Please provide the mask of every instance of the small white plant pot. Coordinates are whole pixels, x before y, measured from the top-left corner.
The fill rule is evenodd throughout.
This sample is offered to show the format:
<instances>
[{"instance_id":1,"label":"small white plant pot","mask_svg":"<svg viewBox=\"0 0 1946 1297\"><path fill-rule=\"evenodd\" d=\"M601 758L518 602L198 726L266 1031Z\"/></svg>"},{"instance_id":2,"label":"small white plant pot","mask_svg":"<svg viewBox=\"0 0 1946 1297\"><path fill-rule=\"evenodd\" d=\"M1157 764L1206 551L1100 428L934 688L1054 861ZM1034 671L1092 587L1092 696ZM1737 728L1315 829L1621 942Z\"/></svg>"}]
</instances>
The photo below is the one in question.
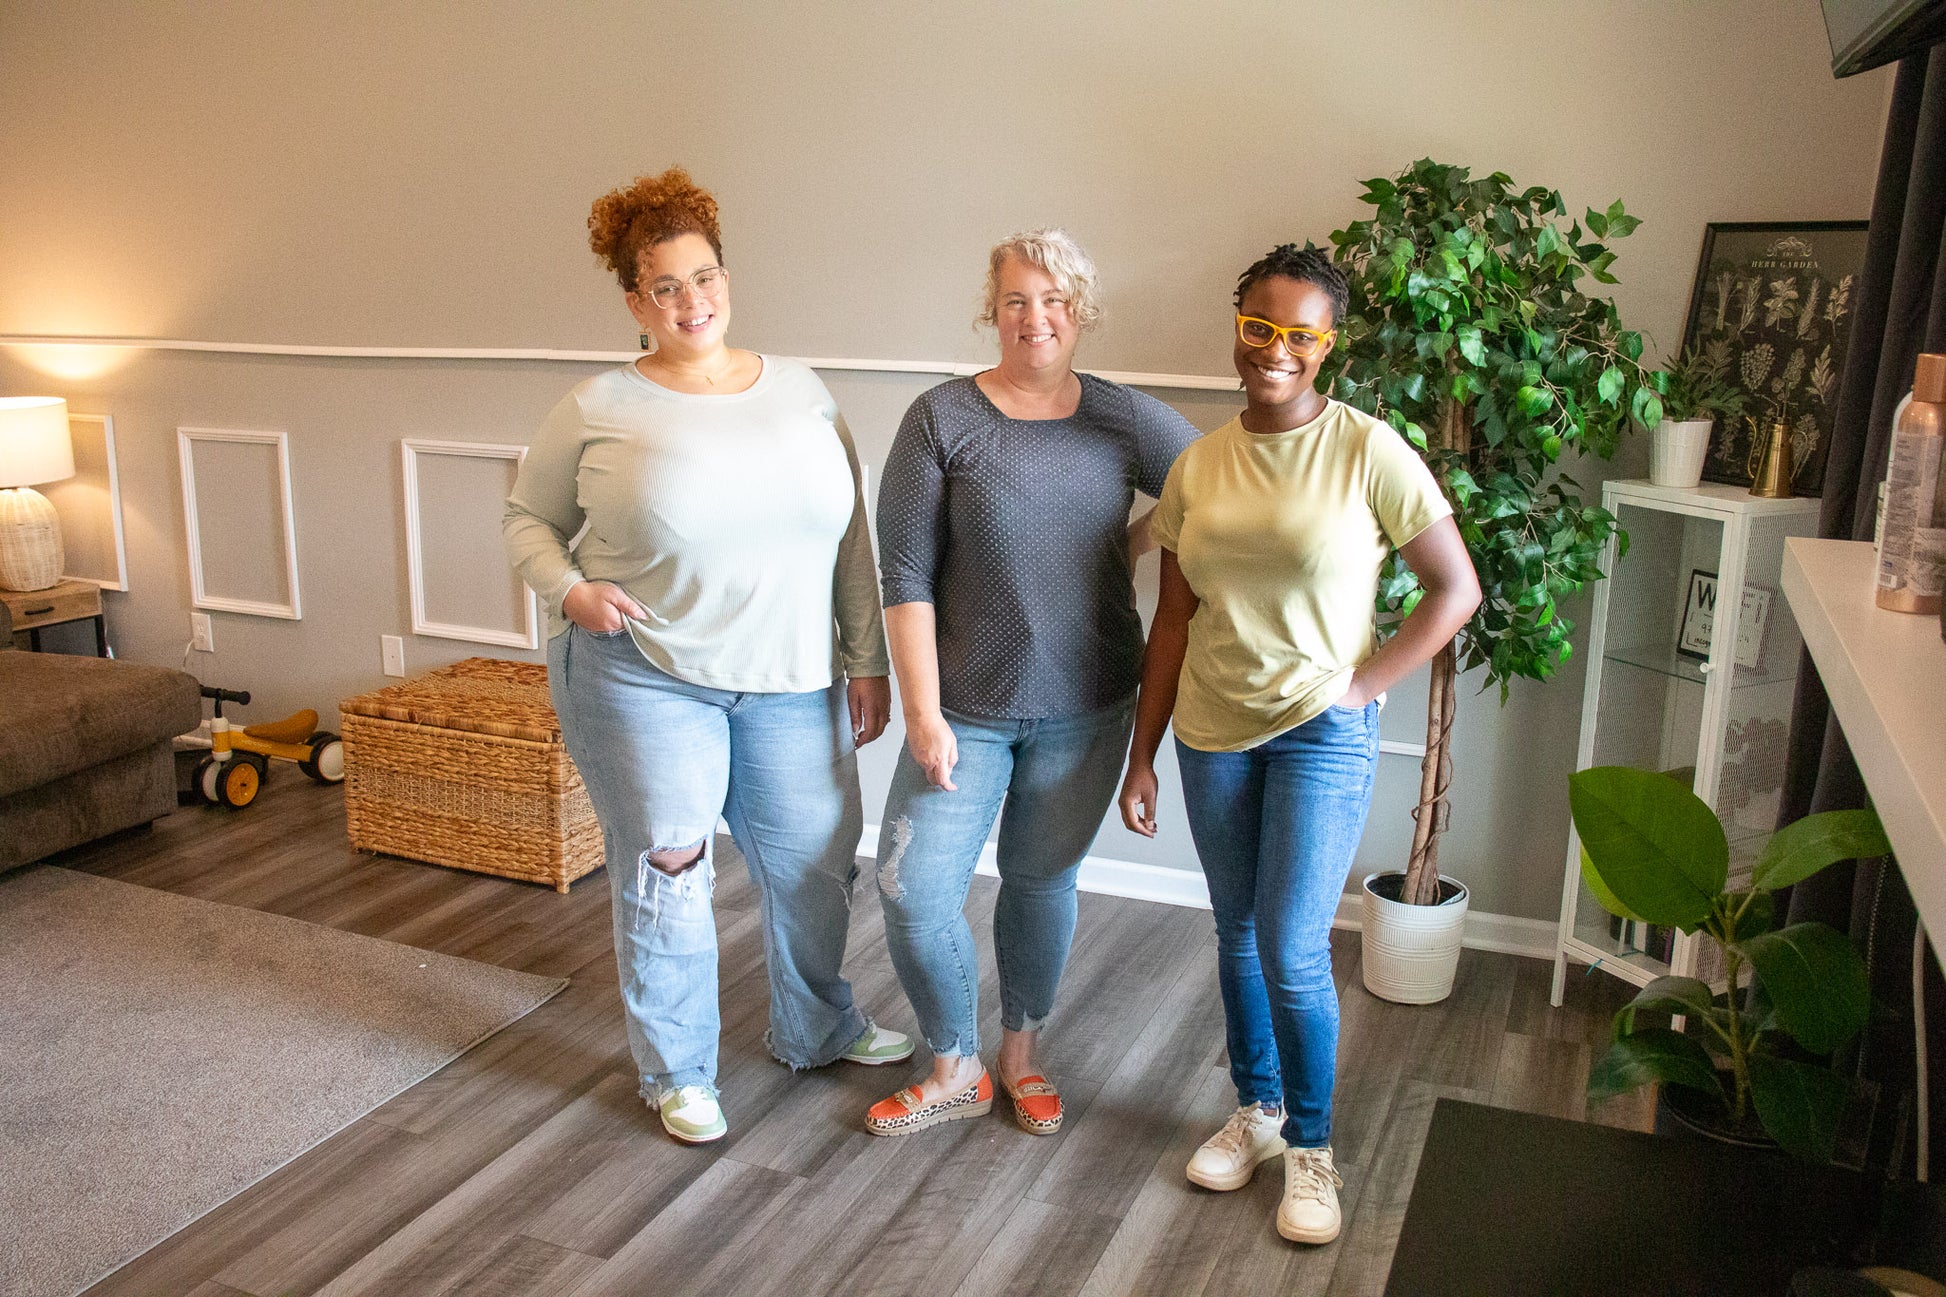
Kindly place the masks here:
<instances>
[{"instance_id":1,"label":"small white plant pot","mask_svg":"<svg viewBox=\"0 0 1946 1297\"><path fill-rule=\"evenodd\" d=\"M1441 903L1426 906L1407 904L1376 893L1373 883L1403 878L1397 873L1366 875L1362 888L1361 961L1363 984L1370 993L1394 1003L1431 1004L1447 998L1454 982L1469 897L1466 887L1453 879L1441 877ZM1395 881L1388 889L1396 893L1399 887Z\"/></svg>"},{"instance_id":2,"label":"small white plant pot","mask_svg":"<svg viewBox=\"0 0 1946 1297\"><path fill-rule=\"evenodd\" d=\"M1664 419L1653 431L1650 452L1650 482L1656 486L1690 488L1699 485L1713 425L1710 419L1674 421Z\"/></svg>"}]
</instances>

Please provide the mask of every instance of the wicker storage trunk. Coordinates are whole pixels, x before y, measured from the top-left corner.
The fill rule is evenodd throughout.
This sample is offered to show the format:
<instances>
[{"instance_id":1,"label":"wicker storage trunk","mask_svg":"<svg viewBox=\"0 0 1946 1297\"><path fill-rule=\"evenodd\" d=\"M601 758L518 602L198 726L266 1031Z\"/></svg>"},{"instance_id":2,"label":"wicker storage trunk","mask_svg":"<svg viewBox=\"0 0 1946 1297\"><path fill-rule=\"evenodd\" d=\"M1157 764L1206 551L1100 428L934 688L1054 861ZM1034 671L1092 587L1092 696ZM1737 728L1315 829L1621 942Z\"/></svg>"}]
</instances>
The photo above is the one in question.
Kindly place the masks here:
<instances>
[{"instance_id":1,"label":"wicker storage trunk","mask_svg":"<svg viewBox=\"0 0 1946 1297\"><path fill-rule=\"evenodd\" d=\"M341 703L348 833L354 847L509 878L548 884L566 894L570 883L602 865L603 838L579 774L568 756L548 696L543 665L474 657Z\"/></svg>"}]
</instances>

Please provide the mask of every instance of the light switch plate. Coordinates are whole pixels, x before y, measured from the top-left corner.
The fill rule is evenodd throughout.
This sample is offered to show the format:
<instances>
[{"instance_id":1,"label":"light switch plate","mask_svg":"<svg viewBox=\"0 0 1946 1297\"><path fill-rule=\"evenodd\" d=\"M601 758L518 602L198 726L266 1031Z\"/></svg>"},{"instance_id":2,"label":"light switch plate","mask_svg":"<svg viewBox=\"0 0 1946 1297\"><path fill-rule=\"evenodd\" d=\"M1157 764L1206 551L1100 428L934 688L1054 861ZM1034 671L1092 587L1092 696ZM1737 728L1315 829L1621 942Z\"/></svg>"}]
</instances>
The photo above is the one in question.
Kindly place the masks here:
<instances>
[{"instance_id":1,"label":"light switch plate","mask_svg":"<svg viewBox=\"0 0 1946 1297\"><path fill-rule=\"evenodd\" d=\"M395 635L382 635L381 640L384 675L404 678L406 674L404 659L402 638Z\"/></svg>"}]
</instances>

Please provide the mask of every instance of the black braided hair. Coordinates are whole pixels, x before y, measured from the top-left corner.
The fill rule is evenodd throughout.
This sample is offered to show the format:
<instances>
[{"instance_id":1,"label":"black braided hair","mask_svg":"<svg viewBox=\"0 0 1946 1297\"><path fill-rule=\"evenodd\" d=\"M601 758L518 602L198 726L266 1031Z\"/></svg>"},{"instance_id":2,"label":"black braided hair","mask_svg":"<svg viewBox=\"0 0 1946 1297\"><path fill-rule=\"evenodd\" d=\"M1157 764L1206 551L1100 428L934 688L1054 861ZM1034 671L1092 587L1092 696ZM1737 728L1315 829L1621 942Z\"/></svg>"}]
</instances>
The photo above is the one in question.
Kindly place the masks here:
<instances>
[{"instance_id":1,"label":"black braided hair","mask_svg":"<svg viewBox=\"0 0 1946 1297\"><path fill-rule=\"evenodd\" d=\"M1325 251L1308 242L1302 249L1292 242L1280 245L1247 268L1238 278L1235 301L1239 308L1246 292L1259 281L1276 275L1312 284L1326 293L1332 303L1334 328L1341 319L1349 304L1349 286L1346 276Z\"/></svg>"}]
</instances>

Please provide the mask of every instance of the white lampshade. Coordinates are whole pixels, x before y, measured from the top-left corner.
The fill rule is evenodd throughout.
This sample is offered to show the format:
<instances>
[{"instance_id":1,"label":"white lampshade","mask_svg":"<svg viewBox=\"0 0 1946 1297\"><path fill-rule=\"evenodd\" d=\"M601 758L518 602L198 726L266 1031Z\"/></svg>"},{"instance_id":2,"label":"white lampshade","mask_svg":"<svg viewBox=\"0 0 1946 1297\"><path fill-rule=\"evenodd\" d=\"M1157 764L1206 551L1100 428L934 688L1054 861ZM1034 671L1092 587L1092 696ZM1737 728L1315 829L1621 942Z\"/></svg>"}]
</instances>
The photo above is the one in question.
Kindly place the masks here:
<instances>
[{"instance_id":1,"label":"white lampshade","mask_svg":"<svg viewBox=\"0 0 1946 1297\"><path fill-rule=\"evenodd\" d=\"M65 400L48 397L0 397L0 588L16 591L48 589L60 581L64 564L58 517L51 503L31 486L71 478L75 473Z\"/></svg>"},{"instance_id":2,"label":"white lampshade","mask_svg":"<svg viewBox=\"0 0 1946 1297\"><path fill-rule=\"evenodd\" d=\"M75 475L66 401L57 397L4 397L0 399L0 488L28 486L61 480Z\"/></svg>"}]
</instances>

